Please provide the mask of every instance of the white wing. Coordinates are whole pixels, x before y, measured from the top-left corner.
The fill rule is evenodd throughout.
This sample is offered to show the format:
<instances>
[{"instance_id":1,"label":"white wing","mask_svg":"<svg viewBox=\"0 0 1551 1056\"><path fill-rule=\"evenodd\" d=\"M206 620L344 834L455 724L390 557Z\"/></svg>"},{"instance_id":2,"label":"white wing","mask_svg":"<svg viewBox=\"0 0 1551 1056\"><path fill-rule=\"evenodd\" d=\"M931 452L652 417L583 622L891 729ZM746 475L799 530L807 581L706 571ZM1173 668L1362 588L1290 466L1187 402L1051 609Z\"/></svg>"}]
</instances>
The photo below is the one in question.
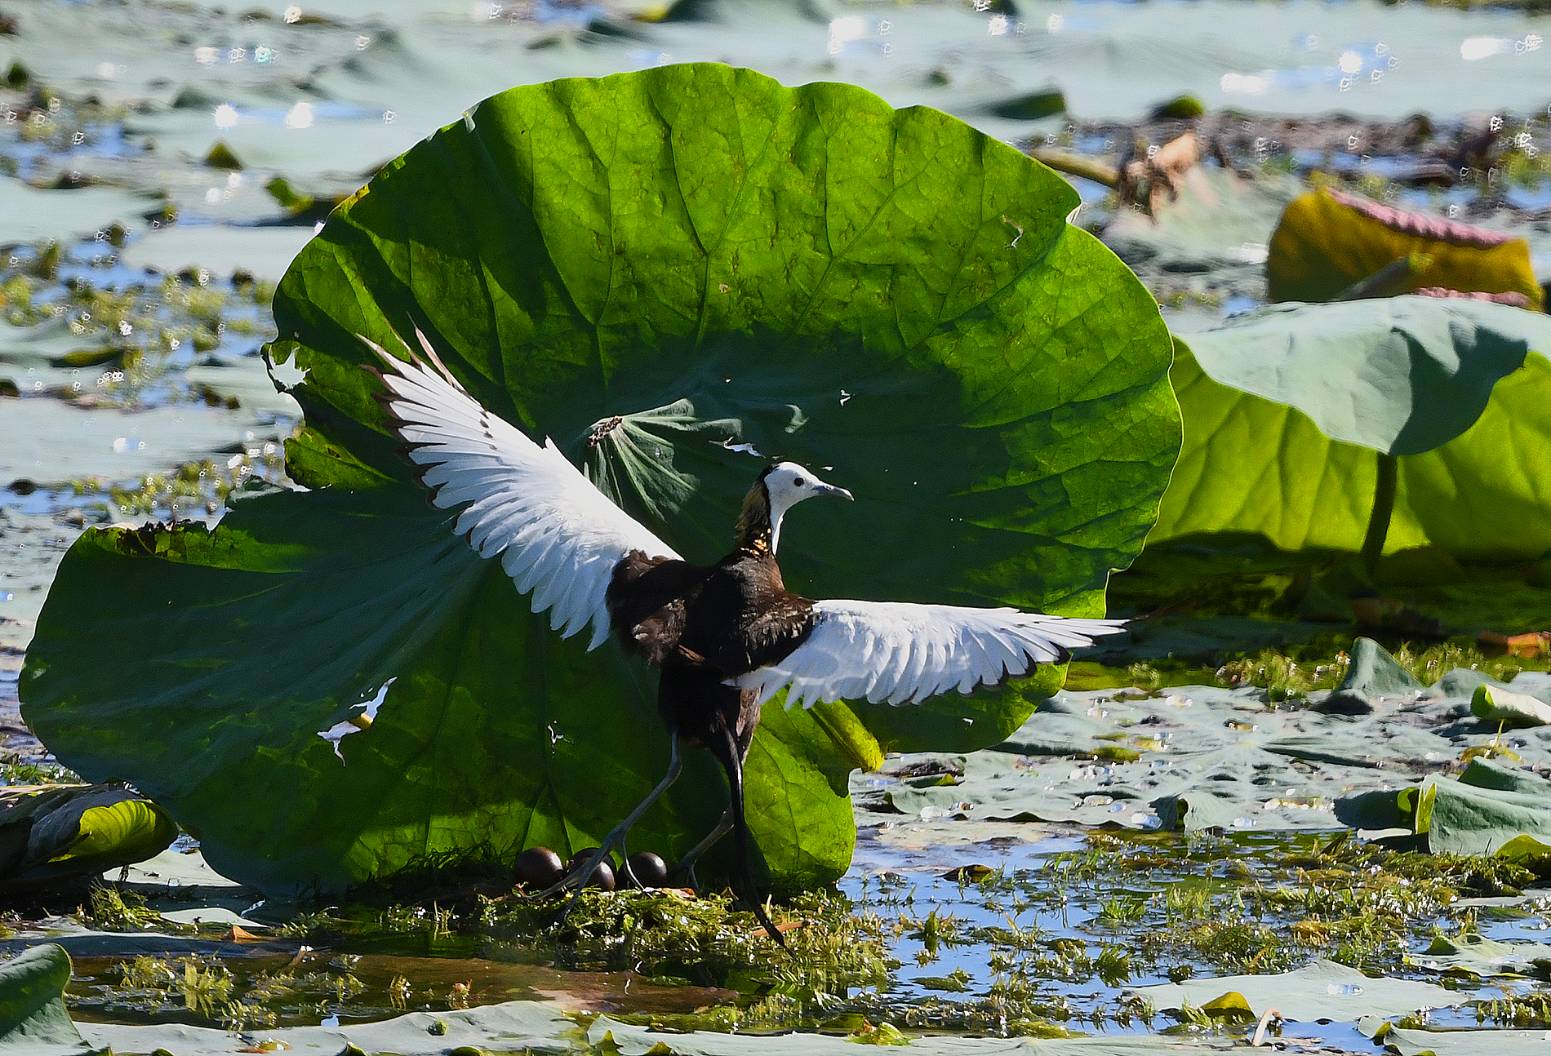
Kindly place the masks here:
<instances>
[{"instance_id":1,"label":"white wing","mask_svg":"<svg viewBox=\"0 0 1551 1056\"><path fill-rule=\"evenodd\" d=\"M757 690L761 703L785 686L791 686L787 704L849 699L896 704L918 702L953 689L967 694L980 684L993 685L1006 678L1026 674L1035 663L1065 661L1069 649L1091 645L1094 638L1122 632L1125 621L1066 618L1014 610L887 602L823 601L814 604L815 623L804 642L782 660L734 679L738 687Z\"/></svg>"},{"instance_id":2,"label":"white wing","mask_svg":"<svg viewBox=\"0 0 1551 1056\"><path fill-rule=\"evenodd\" d=\"M521 593L532 593L532 612L551 611L550 626L568 638L590 623L594 629L589 650L606 640L610 626L605 597L616 564L635 549L651 557L678 558L673 550L607 498L546 438L543 448L472 398L442 365L422 333L416 332L429 363L414 357L402 361L362 336L383 361L387 408L397 420L395 429L409 446L409 455L438 508L464 507L453 526L483 558L501 555L502 565Z\"/></svg>"}]
</instances>

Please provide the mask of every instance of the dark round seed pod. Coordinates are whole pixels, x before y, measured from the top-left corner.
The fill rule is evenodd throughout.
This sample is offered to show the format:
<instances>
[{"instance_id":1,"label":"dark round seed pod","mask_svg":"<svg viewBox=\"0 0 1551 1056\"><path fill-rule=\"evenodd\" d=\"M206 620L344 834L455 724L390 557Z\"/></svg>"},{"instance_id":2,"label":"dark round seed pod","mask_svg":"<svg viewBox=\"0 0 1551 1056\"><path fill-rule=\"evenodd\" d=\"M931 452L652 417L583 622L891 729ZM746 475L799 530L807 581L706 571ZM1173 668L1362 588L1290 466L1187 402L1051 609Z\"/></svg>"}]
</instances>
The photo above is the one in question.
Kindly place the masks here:
<instances>
[{"instance_id":1,"label":"dark round seed pod","mask_svg":"<svg viewBox=\"0 0 1551 1056\"><path fill-rule=\"evenodd\" d=\"M661 856L652 851L639 851L630 855L627 861L630 870L624 875L627 880L631 873L643 887L665 887L669 878L667 864Z\"/></svg>"},{"instance_id":2,"label":"dark round seed pod","mask_svg":"<svg viewBox=\"0 0 1551 1056\"><path fill-rule=\"evenodd\" d=\"M585 886L612 892L616 887L616 876L611 862L605 857ZM572 876L581 871L597 852L599 848L586 848L576 853L566 867L566 876Z\"/></svg>"},{"instance_id":3,"label":"dark round seed pod","mask_svg":"<svg viewBox=\"0 0 1551 1056\"><path fill-rule=\"evenodd\" d=\"M564 863L556 852L546 847L531 847L524 851L517 857L514 870L515 880L526 888L543 889L559 882L565 874Z\"/></svg>"}]
</instances>

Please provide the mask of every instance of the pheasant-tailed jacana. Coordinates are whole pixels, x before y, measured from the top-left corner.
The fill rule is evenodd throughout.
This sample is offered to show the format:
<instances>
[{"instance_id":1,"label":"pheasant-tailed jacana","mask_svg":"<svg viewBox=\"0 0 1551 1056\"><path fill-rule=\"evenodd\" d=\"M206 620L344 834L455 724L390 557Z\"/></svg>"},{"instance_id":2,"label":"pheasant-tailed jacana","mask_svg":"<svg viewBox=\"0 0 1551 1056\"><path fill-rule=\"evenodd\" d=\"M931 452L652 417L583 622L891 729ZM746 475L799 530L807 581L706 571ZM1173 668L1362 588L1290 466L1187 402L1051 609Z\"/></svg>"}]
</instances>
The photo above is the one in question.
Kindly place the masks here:
<instances>
[{"instance_id":1,"label":"pheasant-tailed jacana","mask_svg":"<svg viewBox=\"0 0 1551 1056\"><path fill-rule=\"evenodd\" d=\"M691 860L729 829L735 834L737 894L750 903L768 933L780 941L759 900L751 874L741 772L765 700L788 687L788 704L854 699L905 705L954 689L963 693L1027 673L1038 663L1064 661L1070 649L1121 629L1122 621L1065 618L1013 610L893 602L813 601L786 590L776 558L783 517L792 506L814 496L852 497L794 462L776 462L760 475L742 503L731 553L712 566L691 565L602 494L548 440L541 446L470 397L417 330L423 358L412 351L402 360L362 337L382 360L383 401L436 508L459 509L453 527L483 557L497 557L536 613L549 611L551 628L568 637L591 625L591 649L613 634L625 650L660 668L658 706L671 738L671 762L666 776L606 838L591 862L566 882L579 887L680 774L680 744L707 748L726 770L730 807L715 831L687 856Z\"/></svg>"}]
</instances>

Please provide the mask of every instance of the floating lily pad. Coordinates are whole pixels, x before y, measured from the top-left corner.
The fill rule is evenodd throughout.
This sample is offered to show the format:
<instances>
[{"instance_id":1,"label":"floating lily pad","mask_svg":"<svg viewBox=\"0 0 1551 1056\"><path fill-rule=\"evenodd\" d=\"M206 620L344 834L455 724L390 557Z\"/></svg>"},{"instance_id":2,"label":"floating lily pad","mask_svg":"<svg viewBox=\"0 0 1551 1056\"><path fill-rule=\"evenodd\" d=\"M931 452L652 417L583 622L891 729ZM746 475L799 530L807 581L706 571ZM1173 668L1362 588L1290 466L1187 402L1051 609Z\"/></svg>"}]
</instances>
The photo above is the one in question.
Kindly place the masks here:
<instances>
[{"instance_id":1,"label":"floating lily pad","mask_svg":"<svg viewBox=\"0 0 1551 1056\"><path fill-rule=\"evenodd\" d=\"M14 177L0 176L0 214L6 217L4 229L0 231L0 245L9 246L47 240L61 241L83 236L90 236L116 222L125 223L133 220L148 208L152 200L151 196L117 188L95 186L69 190L45 190L34 187Z\"/></svg>"},{"instance_id":2,"label":"floating lily pad","mask_svg":"<svg viewBox=\"0 0 1551 1056\"><path fill-rule=\"evenodd\" d=\"M262 279L278 280L312 234L311 227L194 226L174 225L146 233L132 242L122 253L122 259L131 267L152 269L169 275L190 267L203 267L215 276L226 278L239 268Z\"/></svg>"},{"instance_id":3,"label":"floating lily pad","mask_svg":"<svg viewBox=\"0 0 1551 1056\"><path fill-rule=\"evenodd\" d=\"M0 378L17 385L17 395L32 397L54 391L74 391L71 386L80 385L85 392L94 389L102 371L64 364L83 353L88 357L113 354L100 337L81 337L72 332L68 319L59 316L32 326L13 326L0 320Z\"/></svg>"},{"instance_id":4,"label":"floating lily pad","mask_svg":"<svg viewBox=\"0 0 1551 1056\"><path fill-rule=\"evenodd\" d=\"M242 440L246 434L262 430L261 435L279 438L267 416L242 409L213 408L201 403L176 404L131 411L108 407L83 407L49 397L9 400L3 408L9 430L14 429L0 449L0 484L24 478L42 484L59 484L91 477L114 483L132 481L149 473L165 472L185 462L196 461Z\"/></svg>"},{"instance_id":5,"label":"floating lily pad","mask_svg":"<svg viewBox=\"0 0 1551 1056\"><path fill-rule=\"evenodd\" d=\"M69 956L58 945L46 944L26 950L8 962L0 963L0 1051L10 1056L84 1056L100 1048L85 1041L70 1019L63 1000L63 992L72 977Z\"/></svg>"},{"instance_id":6,"label":"floating lily pad","mask_svg":"<svg viewBox=\"0 0 1551 1056\"><path fill-rule=\"evenodd\" d=\"M258 1030L249 1037L226 1030L176 1024L135 1025L100 1023L81 1023L82 1033L92 1045L127 1054L148 1054L161 1050L183 1056L235 1056L240 1053L284 1052L299 1056L339 1056L341 1052L393 1053L397 1056L442 1056L459 1051L569 1053L579 1048L580 1030L560 1005L533 1001L511 1001L472 1009L414 1013L379 1022L329 1027L299 1027Z\"/></svg>"},{"instance_id":7,"label":"floating lily pad","mask_svg":"<svg viewBox=\"0 0 1551 1056\"><path fill-rule=\"evenodd\" d=\"M1362 715L1328 714L1319 709L1325 693L1312 693L1306 707L1268 705L1261 690L1182 685L1144 699L1125 699L1111 691L1063 692L1046 703L998 749L961 756L921 753L890 761L889 768L913 774L935 762L934 772L958 775L951 782L905 777L880 783L876 778L856 782L857 805L886 818L897 813L970 829L983 822L1056 822L1127 828L1266 830L1328 829L1347 822L1335 805L1344 796L1363 790L1392 805L1397 774L1419 783L1470 748L1490 743L1497 733L1472 720L1461 723L1470 689L1451 696L1433 689L1414 700ZM1551 730L1519 733L1515 748L1530 764L1551 764ZM1118 746L1138 752L1130 762L1105 751ZM1376 829L1401 824L1398 814L1375 820Z\"/></svg>"},{"instance_id":8,"label":"floating lily pad","mask_svg":"<svg viewBox=\"0 0 1551 1056\"><path fill-rule=\"evenodd\" d=\"M1368 1015L1389 1016L1423 1009L1454 1006L1469 1000L1469 995L1422 982L1364 975L1359 970L1327 960L1320 960L1292 972L1270 975L1250 975L1196 979L1181 983L1136 988L1132 991L1162 1010L1175 1010L1187 1003L1198 1008L1227 994L1237 994L1256 1017L1275 1008L1283 1018L1301 1022L1325 1021L1354 1022Z\"/></svg>"},{"instance_id":9,"label":"floating lily pad","mask_svg":"<svg viewBox=\"0 0 1551 1056\"><path fill-rule=\"evenodd\" d=\"M1337 815L1345 824L1368 829L1404 828L1419 838L1422 846L1435 853L1537 855L1551 854L1551 779L1475 758L1457 778L1430 774L1418 784L1395 791L1365 793L1343 799L1336 806Z\"/></svg>"},{"instance_id":10,"label":"floating lily pad","mask_svg":"<svg viewBox=\"0 0 1551 1056\"><path fill-rule=\"evenodd\" d=\"M1391 1027L1382 1034L1382 1042L1386 1050L1402 1056L1540 1056L1546 1051L1547 1033L1544 1029L1522 1030L1427 1030Z\"/></svg>"},{"instance_id":11,"label":"floating lily pad","mask_svg":"<svg viewBox=\"0 0 1551 1056\"><path fill-rule=\"evenodd\" d=\"M1536 972L1544 974L1551 970L1551 944L1523 941L1497 941L1475 933L1449 938L1437 937L1424 952L1407 956L1410 963L1437 972L1465 972L1482 977Z\"/></svg>"},{"instance_id":12,"label":"floating lily pad","mask_svg":"<svg viewBox=\"0 0 1551 1056\"><path fill-rule=\"evenodd\" d=\"M586 1037L591 1045L607 1048L611 1044L623 1056L837 1056L855 1056L866 1036L838 1036L803 1032L774 1035L732 1035L702 1031L676 1033L623 1023L602 1015L590 1027ZM900 1052L915 1056L1150 1056L1200 1056L1220 1049L1208 1042L1143 1035L1051 1039L938 1036L928 1035L890 1043L884 1052Z\"/></svg>"}]
</instances>

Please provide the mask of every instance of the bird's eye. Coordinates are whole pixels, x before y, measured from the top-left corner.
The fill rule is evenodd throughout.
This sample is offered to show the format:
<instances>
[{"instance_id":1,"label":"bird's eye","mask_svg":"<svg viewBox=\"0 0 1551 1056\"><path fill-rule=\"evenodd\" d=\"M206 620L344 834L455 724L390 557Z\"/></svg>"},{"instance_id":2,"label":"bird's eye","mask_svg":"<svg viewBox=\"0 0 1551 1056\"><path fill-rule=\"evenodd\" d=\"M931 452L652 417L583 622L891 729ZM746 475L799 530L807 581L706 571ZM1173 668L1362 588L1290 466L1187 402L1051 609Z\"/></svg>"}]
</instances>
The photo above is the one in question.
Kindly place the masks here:
<instances>
[{"instance_id":1,"label":"bird's eye","mask_svg":"<svg viewBox=\"0 0 1551 1056\"><path fill-rule=\"evenodd\" d=\"M804 486L805 482L804 478L798 475L793 482L794 486L799 488Z\"/></svg>"}]
</instances>

